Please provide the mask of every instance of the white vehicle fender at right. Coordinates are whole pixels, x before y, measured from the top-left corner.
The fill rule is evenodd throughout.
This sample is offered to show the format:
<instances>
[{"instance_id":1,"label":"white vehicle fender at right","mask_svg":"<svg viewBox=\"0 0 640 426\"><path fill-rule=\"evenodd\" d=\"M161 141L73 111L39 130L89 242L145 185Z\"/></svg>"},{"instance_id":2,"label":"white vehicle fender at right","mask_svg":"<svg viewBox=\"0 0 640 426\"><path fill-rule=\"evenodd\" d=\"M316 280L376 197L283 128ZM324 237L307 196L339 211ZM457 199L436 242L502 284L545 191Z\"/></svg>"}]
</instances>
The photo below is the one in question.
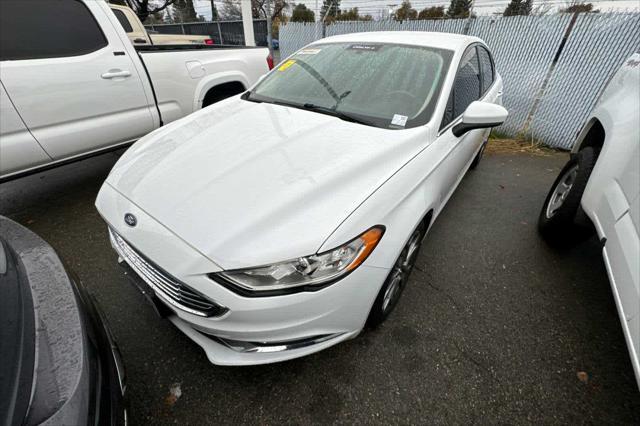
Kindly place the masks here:
<instances>
[{"instance_id":1,"label":"white vehicle fender at right","mask_svg":"<svg viewBox=\"0 0 640 426\"><path fill-rule=\"evenodd\" d=\"M226 72L216 73L205 77L201 79L196 87L195 93L197 94L194 100L194 111L201 109L204 98L210 89L222 84L232 82L240 82L247 89L250 85L248 77L243 73L239 71L228 71Z\"/></svg>"},{"instance_id":2,"label":"white vehicle fender at right","mask_svg":"<svg viewBox=\"0 0 640 426\"><path fill-rule=\"evenodd\" d=\"M583 147L588 135L596 123L600 123L606 130L611 122L611 118L607 112L603 110L599 110L597 115L591 115L586 123L579 132L571 151L572 154L575 154L580 151ZM605 138L607 136L605 132Z\"/></svg>"}]
</instances>

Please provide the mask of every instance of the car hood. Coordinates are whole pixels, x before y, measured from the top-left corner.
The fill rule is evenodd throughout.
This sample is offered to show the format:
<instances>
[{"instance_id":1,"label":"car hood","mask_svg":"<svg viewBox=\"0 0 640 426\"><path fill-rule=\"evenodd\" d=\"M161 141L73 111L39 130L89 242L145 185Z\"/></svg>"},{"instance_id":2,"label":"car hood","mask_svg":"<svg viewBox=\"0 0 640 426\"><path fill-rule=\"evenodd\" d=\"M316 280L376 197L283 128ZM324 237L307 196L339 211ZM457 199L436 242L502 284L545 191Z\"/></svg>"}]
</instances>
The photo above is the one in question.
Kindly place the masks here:
<instances>
[{"instance_id":1,"label":"car hood","mask_svg":"<svg viewBox=\"0 0 640 426\"><path fill-rule=\"evenodd\" d=\"M225 270L266 264L315 253L326 239L364 200L427 144L426 129L388 130L351 123L327 115L277 105L245 101L236 97L202 110L156 131L139 141L122 156L107 179L107 183L179 237Z\"/></svg>"}]
</instances>

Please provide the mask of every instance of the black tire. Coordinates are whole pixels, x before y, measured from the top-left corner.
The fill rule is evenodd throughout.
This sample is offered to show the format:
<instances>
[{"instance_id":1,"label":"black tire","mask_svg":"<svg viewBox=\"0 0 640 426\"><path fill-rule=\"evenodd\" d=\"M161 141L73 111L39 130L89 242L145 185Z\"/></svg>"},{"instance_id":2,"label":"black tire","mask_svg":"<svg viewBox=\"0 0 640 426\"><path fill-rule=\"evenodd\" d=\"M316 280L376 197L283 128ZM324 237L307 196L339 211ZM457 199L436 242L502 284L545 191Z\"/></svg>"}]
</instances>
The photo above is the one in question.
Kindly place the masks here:
<instances>
[{"instance_id":1,"label":"black tire","mask_svg":"<svg viewBox=\"0 0 640 426\"><path fill-rule=\"evenodd\" d=\"M480 162L483 156L488 140L484 141L480 149L476 155L474 159L470 165L470 169L476 169Z\"/></svg>"},{"instance_id":2,"label":"black tire","mask_svg":"<svg viewBox=\"0 0 640 426\"><path fill-rule=\"evenodd\" d=\"M592 229L576 222L576 217L581 208L580 203L588 181L597 159L597 155L593 148L587 147L580 151L567 162L554 182L546 198L538 219L538 231L545 240L554 245L569 245L582 239L591 234ZM561 196L560 191L564 191Z\"/></svg>"},{"instance_id":3,"label":"black tire","mask_svg":"<svg viewBox=\"0 0 640 426\"><path fill-rule=\"evenodd\" d=\"M399 256L381 288L371 308L367 322L367 326L374 328L380 325L386 319L396 306L405 287L419 253L426 230L426 224L422 222L412 234ZM391 297L385 301L387 295ZM395 290L390 289L394 286Z\"/></svg>"}]
</instances>

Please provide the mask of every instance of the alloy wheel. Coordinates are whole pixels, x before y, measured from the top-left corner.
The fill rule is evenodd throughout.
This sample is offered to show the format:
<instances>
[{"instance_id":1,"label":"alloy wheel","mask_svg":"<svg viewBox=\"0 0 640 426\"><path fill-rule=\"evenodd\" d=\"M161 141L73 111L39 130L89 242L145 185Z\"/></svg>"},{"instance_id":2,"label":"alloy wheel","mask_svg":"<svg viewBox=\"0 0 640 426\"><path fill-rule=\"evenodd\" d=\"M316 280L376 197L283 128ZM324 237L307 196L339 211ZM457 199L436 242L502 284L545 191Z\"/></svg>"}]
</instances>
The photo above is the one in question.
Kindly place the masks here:
<instances>
[{"instance_id":1,"label":"alloy wheel","mask_svg":"<svg viewBox=\"0 0 640 426\"><path fill-rule=\"evenodd\" d=\"M421 242L422 234L421 230L416 230L412 235L410 239L393 269L390 282L386 289L383 298L382 309L384 313L393 308L397 301L407 280L415 262Z\"/></svg>"},{"instance_id":2,"label":"alloy wheel","mask_svg":"<svg viewBox=\"0 0 640 426\"><path fill-rule=\"evenodd\" d=\"M546 217L551 218L562 205L569 194L578 174L578 164L567 170L559 181L554 189L546 209Z\"/></svg>"}]
</instances>

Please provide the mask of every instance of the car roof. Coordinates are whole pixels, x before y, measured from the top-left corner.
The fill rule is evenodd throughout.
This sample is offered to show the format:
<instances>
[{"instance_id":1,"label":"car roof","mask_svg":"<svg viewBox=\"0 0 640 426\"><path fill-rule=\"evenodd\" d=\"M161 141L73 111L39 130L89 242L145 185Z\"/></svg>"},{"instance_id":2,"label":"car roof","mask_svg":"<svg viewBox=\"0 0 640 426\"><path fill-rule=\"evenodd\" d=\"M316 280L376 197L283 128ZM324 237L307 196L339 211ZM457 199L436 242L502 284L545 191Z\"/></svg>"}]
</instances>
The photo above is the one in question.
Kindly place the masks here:
<instances>
[{"instance_id":1,"label":"car roof","mask_svg":"<svg viewBox=\"0 0 640 426\"><path fill-rule=\"evenodd\" d=\"M474 42L482 42L482 40L476 37L451 33L414 31L389 31L385 32L373 32L353 33L328 37L317 41L314 44L333 42L359 42L382 43L390 43L405 44L446 49L455 51L464 48Z\"/></svg>"}]
</instances>

